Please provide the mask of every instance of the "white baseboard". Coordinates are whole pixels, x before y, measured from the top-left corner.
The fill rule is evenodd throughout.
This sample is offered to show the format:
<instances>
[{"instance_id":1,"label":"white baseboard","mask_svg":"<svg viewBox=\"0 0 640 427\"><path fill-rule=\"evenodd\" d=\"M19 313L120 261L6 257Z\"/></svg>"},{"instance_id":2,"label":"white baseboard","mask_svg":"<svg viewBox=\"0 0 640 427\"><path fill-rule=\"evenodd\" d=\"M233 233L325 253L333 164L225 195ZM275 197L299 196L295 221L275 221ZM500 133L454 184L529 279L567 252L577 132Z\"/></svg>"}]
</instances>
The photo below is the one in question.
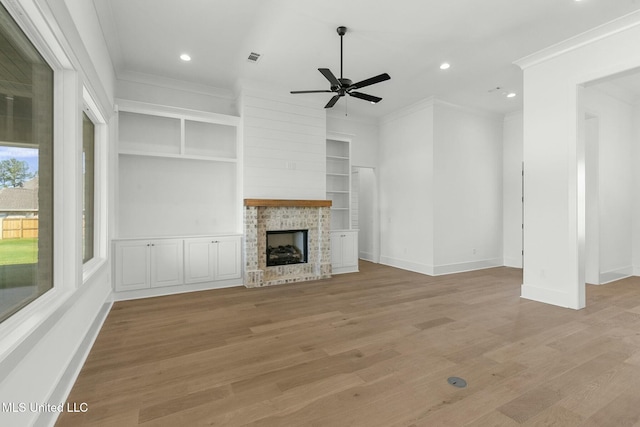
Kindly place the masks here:
<instances>
[{"instance_id":1,"label":"white baseboard","mask_svg":"<svg viewBox=\"0 0 640 427\"><path fill-rule=\"evenodd\" d=\"M630 266L625 267L605 272L601 272L599 276L599 284L603 285L608 283L626 278L632 276L634 268Z\"/></svg>"},{"instance_id":2,"label":"white baseboard","mask_svg":"<svg viewBox=\"0 0 640 427\"><path fill-rule=\"evenodd\" d=\"M242 279L234 279L230 280L192 284L188 284L155 288L116 292L113 293L114 301L120 301L147 298L185 293L190 292L217 289L233 287L239 286L243 286Z\"/></svg>"},{"instance_id":3,"label":"white baseboard","mask_svg":"<svg viewBox=\"0 0 640 427\"><path fill-rule=\"evenodd\" d=\"M558 306L568 308L578 309L582 307L576 307L568 294L564 292L560 292L555 290L523 284L521 287L521 297L527 299L535 301Z\"/></svg>"},{"instance_id":4,"label":"white baseboard","mask_svg":"<svg viewBox=\"0 0 640 427\"><path fill-rule=\"evenodd\" d=\"M434 270L433 266L416 263L384 256L380 256L380 262L381 264L423 274L433 276L434 274Z\"/></svg>"},{"instance_id":5,"label":"white baseboard","mask_svg":"<svg viewBox=\"0 0 640 427\"><path fill-rule=\"evenodd\" d=\"M373 253L367 252L359 252L359 258L364 260L376 263L378 261L376 261Z\"/></svg>"},{"instance_id":6,"label":"white baseboard","mask_svg":"<svg viewBox=\"0 0 640 427\"><path fill-rule=\"evenodd\" d=\"M353 266L337 267L332 267L332 275L336 275L348 273L355 273L359 272L359 268L357 264Z\"/></svg>"},{"instance_id":7,"label":"white baseboard","mask_svg":"<svg viewBox=\"0 0 640 427\"><path fill-rule=\"evenodd\" d=\"M484 269L498 267L503 265L503 260L500 258L494 258L496 259L491 259L467 262L458 263L443 265L439 265L434 267L434 275L440 275L451 274Z\"/></svg>"},{"instance_id":8,"label":"white baseboard","mask_svg":"<svg viewBox=\"0 0 640 427\"><path fill-rule=\"evenodd\" d=\"M458 273L497 267L503 266L503 262L502 258L491 259L468 262L450 264L433 266L389 257L381 256L380 263L386 265L431 276L435 276Z\"/></svg>"},{"instance_id":9,"label":"white baseboard","mask_svg":"<svg viewBox=\"0 0 640 427\"><path fill-rule=\"evenodd\" d=\"M522 263L522 257L504 257L503 260L503 265L507 267L519 268L523 268Z\"/></svg>"}]
</instances>

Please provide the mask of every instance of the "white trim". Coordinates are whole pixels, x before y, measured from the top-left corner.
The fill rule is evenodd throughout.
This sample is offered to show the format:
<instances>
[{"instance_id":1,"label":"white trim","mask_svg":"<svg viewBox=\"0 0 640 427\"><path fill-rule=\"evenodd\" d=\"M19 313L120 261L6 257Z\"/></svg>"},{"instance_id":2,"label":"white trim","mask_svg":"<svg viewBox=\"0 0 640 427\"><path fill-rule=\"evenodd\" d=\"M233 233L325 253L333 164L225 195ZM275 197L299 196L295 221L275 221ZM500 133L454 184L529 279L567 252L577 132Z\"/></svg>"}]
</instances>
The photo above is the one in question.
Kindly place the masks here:
<instances>
[{"instance_id":1,"label":"white trim","mask_svg":"<svg viewBox=\"0 0 640 427\"><path fill-rule=\"evenodd\" d=\"M381 255L380 260L380 264L402 269L414 272L432 276L434 275L434 267L430 265L422 264Z\"/></svg>"},{"instance_id":2,"label":"white trim","mask_svg":"<svg viewBox=\"0 0 640 427\"><path fill-rule=\"evenodd\" d=\"M446 107L457 110L464 113L471 114L489 119L496 120L503 119L504 115L500 113L496 113L478 108L458 104L433 97L433 104Z\"/></svg>"},{"instance_id":3,"label":"white trim","mask_svg":"<svg viewBox=\"0 0 640 427\"><path fill-rule=\"evenodd\" d=\"M71 62L65 52L55 31L49 24L51 12L43 10L38 2L31 0L22 0L18 2L14 0L0 0L13 18L31 41L39 52L54 70L64 68L71 69Z\"/></svg>"},{"instance_id":4,"label":"white trim","mask_svg":"<svg viewBox=\"0 0 640 427\"><path fill-rule=\"evenodd\" d=\"M517 268L522 269L522 258L520 257L514 258L508 257L504 257L503 261L503 265L507 267Z\"/></svg>"},{"instance_id":5,"label":"white trim","mask_svg":"<svg viewBox=\"0 0 640 427\"><path fill-rule=\"evenodd\" d=\"M126 81L158 87L172 89L193 93L200 95L204 94L215 97L235 101L236 97L234 91L203 84L201 84L149 74L130 71L122 71L116 70L118 80Z\"/></svg>"},{"instance_id":6,"label":"white trim","mask_svg":"<svg viewBox=\"0 0 640 427\"><path fill-rule=\"evenodd\" d=\"M221 124L238 127L240 124L240 117L236 116L202 111L190 109L149 103L118 98L116 101L116 107L119 112L128 112L181 119Z\"/></svg>"},{"instance_id":7,"label":"white trim","mask_svg":"<svg viewBox=\"0 0 640 427\"><path fill-rule=\"evenodd\" d=\"M332 275L337 275L349 273L355 273L359 272L359 268L357 264L353 266L336 267L332 267Z\"/></svg>"},{"instance_id":8,"label":"white trim","mask_svg":"<svg viewBox=\"0 0 640 427\"><path fill-rule=\"evenodd\" d=\"M72 292L54 288L47 292L7 319L0 324L0 378L5 376L2 369L2 364L12 356L14 356L13 352L28 339L32 339L34 332L46 321L50 320L51 316L70 298Z\"/></svg>"},{"instance_id":9,"label":"white trim","mask_svg":"<svg viewBox=\"0 0 640 427\"><path fill-rule=\"evenodd\" d=\"M457 263L440 265L434 266L434 275L438 276L441 275L451 274L493 268L503 266L503 260L500 258L493 258L495 259L490 259L475 261Z\"/></svg>"},{"instance_id":10,"label":"white trim","mask_svg":"<svg viewBox=\"0 0 640 427\"><path fill-rule=\"evenodd\" d=\"M339 141L343 142L347 142L351 143L353 139L355 136L355 134L344 133L340 132L328 131L326 133L326 139L331 140Z\"/></svg>"},{"instance_id":11,"label":"white trim","mask_svg":"<svg viewBox=\"0 0 640 427\"><path fill-rule=\"evenodd\" d=\"M620 268L612 270L605 272L600 272L599 279L599 284L602 285L609 283L629 277L633 275L633 266L628 266L626 267Z\"/></svg>"},{"instance_id":12,"label":"white trim","mask_svg":"<svg viewBox=\"0 0 640 427\"><path fill-rule=\"evenodd\" d=\"M521 287L521 298L567 308L580 309L576 305L571 302L571 297L568 293L557 291L552 289L544 288L523 284Z\"/></svg>"},{"instance_id":13,"label":"white trim","mask_svg":"<svg viewBox=\"0 0 640 427\"><path fill-rule=\"evenodd\" d=\"M108 214L107 203L108 191L107 162L108 140L108 126L96 103L87 88L83 86L82 97L84 104L84 111L94 125L94 222L94 254L93 258L82 265L82 283L86 283L108 261L108 229L107 222ZM81 191L81 201L85 194ZM81 132L80 144L83 144ZM79 173L83 170L81 166Z\"/></svg>"},{"instance_id":14,"label":"white trim","mask_svg":"<svg viewBox=\"0 0 640 427\"><path fill-rule=\"evenodd\" d=\"M640 10L638 10L570 38L513 62L524 70L525 69L539 64L597 41L634 27L640 24Z\"/></svg>"},{"instance_id":15,"label":"white trim","mask_svg":"<svg viewBox=\"0 0 640 427\"><path fill-rule=\"evenodd\" d=\"M243 281L241 277L240 279L233 279L211 282L206 282L194 284L184 284L177 286L172 286L116 292L112 293L114 301L121 301L148 298L162 296L174 295L193 292L234 287L243 287Z\"/></svg>"},{"instance_id":16,"label":"white trim","mask_svg":"<svg viewBox=\"0 0 640 427\"><path fill-rule=\"evenodd\" d=\"M72 359L51 394L48 400L49 403L57 402L64 402L69 395L91 350L106 319L114 302L106 301L103 305L83 339L80 345L74 354ZM41 412L33 426L53 426L60 414L54 411L50 412Z\"/></svg>"},{"instance_id":17,"label":"white trim","mask_svg":"<svg viewBox=\"0 0 640 427\"><path fill-rule=\"evenodd\" d=\"M380 123L385 124L401 119L401 118L423 110L428 107L433 107L435 103L435 98L431 96L408 106L402 108L391 113L385 115L380 118Z\"/></svg>"},{"instance_id":18,"label":"white trim","mask_svg":"<svg viewBox=\"0 0 640 427\"><path fill-rule=\"evenodd\" d=\"M362 251L360 252L359 253L359 259L360 259L371 262L376 263L375 258L373 253L369 252Z\"/></svg>"}]
</instances>

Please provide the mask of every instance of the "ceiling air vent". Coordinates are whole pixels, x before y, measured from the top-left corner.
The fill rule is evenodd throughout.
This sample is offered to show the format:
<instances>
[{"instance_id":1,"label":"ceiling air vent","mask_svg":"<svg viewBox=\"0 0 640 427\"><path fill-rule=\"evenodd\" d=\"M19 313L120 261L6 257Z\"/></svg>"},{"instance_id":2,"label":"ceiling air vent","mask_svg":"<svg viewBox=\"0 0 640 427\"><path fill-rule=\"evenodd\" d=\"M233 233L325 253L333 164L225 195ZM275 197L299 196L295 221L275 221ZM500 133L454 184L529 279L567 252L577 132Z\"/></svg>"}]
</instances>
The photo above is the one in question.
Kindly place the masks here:
<instances>
[{"instance_id":1,"label":"ceiling air vent","mask_svg":"<svg viewBox=\"0 0 640 427\"><path fill-rule=\"evenodd\" d=\"M258 62L259 59L261 55L259 53L251 52L248 57L247 60L254 63Z\"/></svg>"}]
</instances>

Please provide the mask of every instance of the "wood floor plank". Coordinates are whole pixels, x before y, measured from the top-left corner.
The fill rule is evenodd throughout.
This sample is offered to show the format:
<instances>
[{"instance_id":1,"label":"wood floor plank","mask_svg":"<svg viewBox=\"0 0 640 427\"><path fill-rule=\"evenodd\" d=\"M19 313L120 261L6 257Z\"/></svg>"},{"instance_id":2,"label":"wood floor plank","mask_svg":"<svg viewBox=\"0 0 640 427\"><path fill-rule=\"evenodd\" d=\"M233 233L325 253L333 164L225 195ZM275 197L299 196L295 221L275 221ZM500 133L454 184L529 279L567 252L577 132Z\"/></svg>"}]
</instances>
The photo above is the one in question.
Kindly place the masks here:
<instances>
[{"instance_id":1,"label":"wood floor plank","mask_svg":"<svg viewBox=\"0 0 640 427\"><path fill-rule=\"evenodd\" d=\"M254 289L232 288L121 302L114 304L67 401L88 403L88 413L61 413L56 426L308 426L367 426L401 427L435 426L640 425L640 278L633 277L602 286L587 286L587 308L577 311L555 307L520 298L521 270L505 267L432 277L361 261L360 273L340 275L328 280ZM468 380L465 388L454 387L446 381L452 375Z\"/></svg>"}]
</instances>

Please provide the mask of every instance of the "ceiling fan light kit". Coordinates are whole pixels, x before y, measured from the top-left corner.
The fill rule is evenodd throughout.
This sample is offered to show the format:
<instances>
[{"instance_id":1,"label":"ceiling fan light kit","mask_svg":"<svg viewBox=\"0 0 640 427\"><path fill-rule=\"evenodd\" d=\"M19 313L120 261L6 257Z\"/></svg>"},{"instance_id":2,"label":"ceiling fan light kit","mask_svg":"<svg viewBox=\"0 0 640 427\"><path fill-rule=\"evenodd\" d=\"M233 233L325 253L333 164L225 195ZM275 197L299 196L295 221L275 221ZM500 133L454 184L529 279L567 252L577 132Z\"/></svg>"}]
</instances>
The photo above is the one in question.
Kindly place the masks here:
<instances>
[{"instance_id":1,"label":"ceiling fan light kit","mask_svg":"<svg viewBox=\"0 0 640 427\"><path fill-rule=\"evenodd\" d=\"M355 90L391 79L389 75L385 73L354 83L349 79L343 77L343 37L347 31L347 27L341 26L337 28L337 32L340 37L340 78L336 78L334 74L327 68L319 68L318 71L330 82L330 90L324 90L291 91L290 94L321 93L336 93L325 106L325 108L332 108L340 98L347 95L373 103L377 103L383 99L375 96L355 91Z\"/></svg>"}]
</instances>

